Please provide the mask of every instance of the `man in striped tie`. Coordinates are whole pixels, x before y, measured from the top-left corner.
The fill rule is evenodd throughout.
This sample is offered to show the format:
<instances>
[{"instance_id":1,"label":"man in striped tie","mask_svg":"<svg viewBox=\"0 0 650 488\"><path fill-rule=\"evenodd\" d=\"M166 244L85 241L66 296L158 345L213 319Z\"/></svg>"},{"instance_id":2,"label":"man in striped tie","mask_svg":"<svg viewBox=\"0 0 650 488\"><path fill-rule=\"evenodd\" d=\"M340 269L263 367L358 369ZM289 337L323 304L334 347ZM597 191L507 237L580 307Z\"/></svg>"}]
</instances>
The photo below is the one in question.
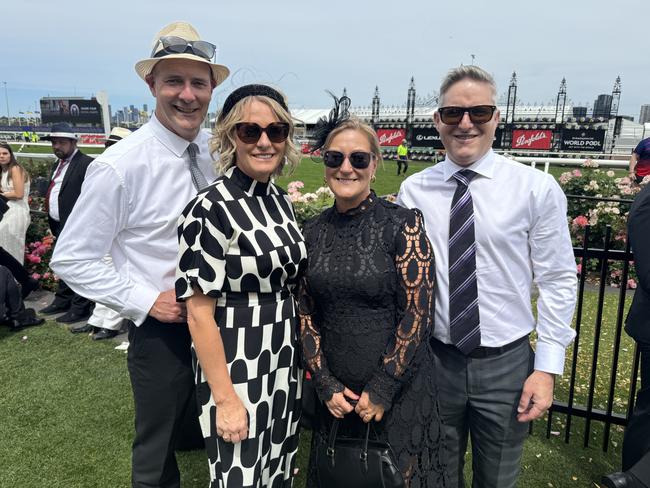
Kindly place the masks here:
<instances>
[{"instance_id":1,"label":"man in striped tie","mask_svg":"<svg viewBox=\"0 0 650 488\"><path fill-rule=\"evenodd\" d=\"M447 153L444 161L406 179L400 190L398 202L407 207L421 209L425 217L427 232L435 251L437 286L434 336L431 341L436 362L441 412L449 454L448 470L453 487L465 487L463 469L468 437L472 440L472 486L476 488L508 488L516 485L528 422L542 416L553 402L554 375L563 373L565 350L575 334L571 326L576 297L576 270L566 217L566 197L552 176L497 155L491 149L499 119L499 111L496 106L496 85L491 75L477 66L462 66L452 70L441 83L439 104L434 120ZM533 289L538 290L537 319L533 313L531 303ZM534 329L537 335L535 351L530 347L529 336Z\"/></svg>"}]
</instances>

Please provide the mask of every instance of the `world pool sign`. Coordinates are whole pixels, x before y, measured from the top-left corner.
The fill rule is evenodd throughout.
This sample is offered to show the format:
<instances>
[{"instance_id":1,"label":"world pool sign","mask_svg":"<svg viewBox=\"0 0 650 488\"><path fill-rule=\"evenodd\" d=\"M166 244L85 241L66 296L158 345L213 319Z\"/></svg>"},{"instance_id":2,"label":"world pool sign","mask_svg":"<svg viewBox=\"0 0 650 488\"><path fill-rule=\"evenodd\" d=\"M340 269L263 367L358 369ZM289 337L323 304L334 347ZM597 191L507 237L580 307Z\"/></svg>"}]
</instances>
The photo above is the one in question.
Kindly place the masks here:
<instances>
[{"instance_id":1,"label":"world pool sign","mask_svg":"<svg viewBox=\"0 0 650 488\"><path fill-rule=\"evenodd\" d=\"M588 129L584 130L580 129L564 129L562 132L562 140L561 149L564 151L577 152L581 151L594 152L602 152L604 148L604 143L606 131L605 129Z\"/></svg>"}]
</instances>

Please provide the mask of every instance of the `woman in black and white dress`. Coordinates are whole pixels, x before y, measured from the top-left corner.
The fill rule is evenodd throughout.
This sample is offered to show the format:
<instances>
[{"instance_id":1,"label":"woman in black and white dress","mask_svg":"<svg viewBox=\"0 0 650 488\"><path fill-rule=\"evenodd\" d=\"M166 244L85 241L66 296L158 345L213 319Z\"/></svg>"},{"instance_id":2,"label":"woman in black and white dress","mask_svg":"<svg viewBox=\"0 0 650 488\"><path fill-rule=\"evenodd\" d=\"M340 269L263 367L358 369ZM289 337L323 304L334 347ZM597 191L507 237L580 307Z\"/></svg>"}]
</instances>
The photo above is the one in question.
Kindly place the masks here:
<instances>
[{"instance_id":1,"label":"woman in black and white dress","mask_svg":"<svg viewBox=\"0 0 650 488\"><path fill-rule=\"evenodd\" d=\"M306 261L306 249L295 219L292 206L286 193L271 182L271 177L280 173L284 165L298 163L300 156L292 141L293 126L284 96L266 85L247 85L236 90L227 98L218 119L213 149L218 150L224 175L198 194L186 208L179 221L180 246L176 285L177 297L187 302L188 321L192 339L201 425L206 442L211 474L211 488L268 487L291 487L298 443L299 402L301 389L296 343L296 312L291 292Z\"/></svg>"}]
</instances>

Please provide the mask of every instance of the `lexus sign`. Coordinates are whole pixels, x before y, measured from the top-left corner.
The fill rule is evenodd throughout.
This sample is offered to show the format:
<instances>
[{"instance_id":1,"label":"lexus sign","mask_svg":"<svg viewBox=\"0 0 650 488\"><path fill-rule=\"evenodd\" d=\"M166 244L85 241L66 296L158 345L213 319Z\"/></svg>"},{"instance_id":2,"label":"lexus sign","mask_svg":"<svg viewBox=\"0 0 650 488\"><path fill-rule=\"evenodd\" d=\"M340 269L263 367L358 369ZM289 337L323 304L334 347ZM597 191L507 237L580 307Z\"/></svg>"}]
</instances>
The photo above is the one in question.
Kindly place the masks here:
<instances>
[{"instance_id":1,"label":"lexus sign","mask_svg":"<svg viewBox=\"0 0 650 488\"><path fill-rule=\"evenodd\" d=\"M433 127L426 127L424 128L413 128L412 132L411 145L413 147L425 147L439 149L443 149L444 147L440 139L440 136L437 130Z\"/></svg>"}]
</instances>

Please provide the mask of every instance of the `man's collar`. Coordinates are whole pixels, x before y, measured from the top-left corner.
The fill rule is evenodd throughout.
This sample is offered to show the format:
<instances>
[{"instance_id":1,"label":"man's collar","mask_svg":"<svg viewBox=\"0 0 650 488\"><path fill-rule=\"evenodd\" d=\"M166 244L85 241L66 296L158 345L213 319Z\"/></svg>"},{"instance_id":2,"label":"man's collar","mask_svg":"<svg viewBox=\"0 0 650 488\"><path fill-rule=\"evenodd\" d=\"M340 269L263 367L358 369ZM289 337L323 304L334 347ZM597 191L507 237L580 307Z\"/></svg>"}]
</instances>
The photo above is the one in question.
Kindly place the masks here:
<instances>
[{"instance_id":1,"label":"man's collar","mask_svg":"<svg viewBox=\"0 0 650 488\"><path fill-rule=\"evenodd\" d=\"M68 156L64 158L61 159L65 160L67 164L68 163L74 158L79 150L78 148L74 148L76 149Z\"/></svg>"},{"instance_id":2,"label":"man's collar","mask_svg":"<svg viewBox=\"0 0 650 488\"><path fill-rule=\"evenodd\" d=\"M443 177L445 181L450 180L456 172L465 169L470 169L478 174L488 178L492 178L494 170L495 158L495 154L491 148L485 155L475 162L468 166L461 166L452 161L447 155L445 159L441 164L443 165Z\"/></svg>"},{"instance_id":3,"label":"man's collar","mask_svg":"<svg viewBox=\"0 0 650 488\"><path fill-rule=\"evenodd\" d=\"M154 112L149 121L153 132L156 137L161 143L178 157L182 157L190 142L183 138L174 133L161 124L156 117ZM195 139L191 142L195 142L200 147L198 141L201 136L201 130L199 130Z\"/></svg>"}]
</instances>

